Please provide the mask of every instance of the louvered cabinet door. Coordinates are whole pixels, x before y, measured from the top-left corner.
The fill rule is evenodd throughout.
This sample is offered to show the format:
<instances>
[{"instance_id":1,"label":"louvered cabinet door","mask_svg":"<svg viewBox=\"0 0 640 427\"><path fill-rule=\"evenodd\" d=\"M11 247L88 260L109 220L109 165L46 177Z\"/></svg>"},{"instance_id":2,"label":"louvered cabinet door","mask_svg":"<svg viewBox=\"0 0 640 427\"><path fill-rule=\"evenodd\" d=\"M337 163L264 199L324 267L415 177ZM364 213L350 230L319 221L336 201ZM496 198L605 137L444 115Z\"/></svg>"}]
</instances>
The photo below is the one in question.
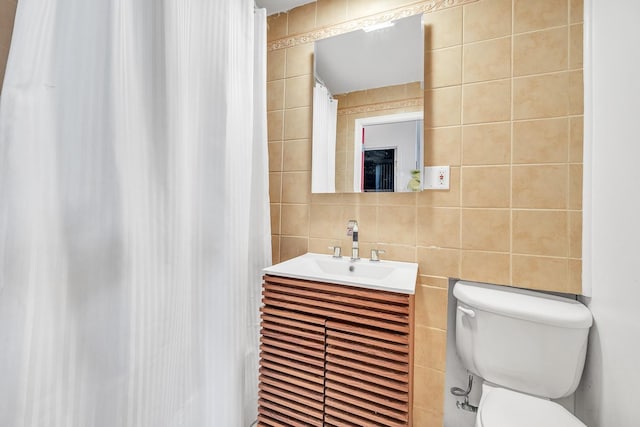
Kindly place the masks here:
<instances>
[{"instance_id":1,"label":"louvered cabinet door","mask_svg":"<svg viewBox=\"0 0 640 427\"><path fill-rule=\"evenodd\" d=\"M342 426L346 425L407 426L410 422L411 388L411 371L409 334L374 329L363 326L329 321L327 325L327 340L325 398L326 425Z\"/></svg>"},{"instance_id":2,"label":"louvered cabinet door","mask_svg":"<svg viewBox=\"0 0 640 427\"><path fill-rule=\"evenodd\" d=\"M326 336L325 426L410 426L412 421L412 395L413 299L410 295L395 294L377 291L369 291L368 295L361 296L363 302L375 305L370 311L370 316L354 322L344 322L340 320L327 320ZM390 321L390 315L400 315L404 321Z\"/></svg>"},{"instance_id":3,"label":"louvered cabinet door","mask_svg":"<svg viewBox=\"0 0 640 427\"><path fill-rule=\"evenodd\" d=\"M323 426L324 407L325 319L271 305L265 305L261 310L261 324L259 384L259 426Z\"/></svg>"}]
</instances>

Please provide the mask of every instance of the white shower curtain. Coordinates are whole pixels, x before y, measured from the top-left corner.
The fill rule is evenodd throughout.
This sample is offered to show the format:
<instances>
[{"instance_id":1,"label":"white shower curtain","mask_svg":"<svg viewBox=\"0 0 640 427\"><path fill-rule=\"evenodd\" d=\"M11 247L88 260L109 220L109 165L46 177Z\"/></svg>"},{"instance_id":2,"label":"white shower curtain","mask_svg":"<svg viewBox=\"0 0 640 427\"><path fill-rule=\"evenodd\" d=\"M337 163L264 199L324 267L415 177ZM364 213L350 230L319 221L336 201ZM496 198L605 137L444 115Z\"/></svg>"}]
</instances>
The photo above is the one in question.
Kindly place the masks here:
<instances>
[{"instance_id":1,"label":"white shower curtain","mask_svg":"<svg viewBox=\"0 0 640 427\"><path fill-rule=\"evenodd\" d=\"M254 13L253 0L20 0L0 107L0 427L248 426L255 419L260 269L270 262L265 115L265 13Z\"/></svg>"},{"instance_id":2,"label":"white shower curtain","mask_svg":"<svg viewBox=\"0 0 640 427\"><path fill-rule=\"evenodd\" d=\"M328 89L321 82L316 82L313 91L313 124L312 165L312 192L327 193L334 193L336 190L335 184L336 152L337 110L338 101L334 99Z\"/></svg>"}]
</instances>

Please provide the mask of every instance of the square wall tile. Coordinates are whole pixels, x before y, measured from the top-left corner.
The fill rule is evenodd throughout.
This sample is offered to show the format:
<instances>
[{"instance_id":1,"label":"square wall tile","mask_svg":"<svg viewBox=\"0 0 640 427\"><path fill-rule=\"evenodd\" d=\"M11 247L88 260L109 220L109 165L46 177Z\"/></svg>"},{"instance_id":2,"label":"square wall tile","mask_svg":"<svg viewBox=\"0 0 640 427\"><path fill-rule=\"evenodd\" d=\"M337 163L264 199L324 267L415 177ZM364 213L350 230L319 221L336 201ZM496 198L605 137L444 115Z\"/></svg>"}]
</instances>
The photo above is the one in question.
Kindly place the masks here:
<instances>
[{"instance_id":1,"label":"square wall tile","mask_svg":"<svg viewBox=\"0 0 640 427\"><path fill-rule=\"evenodd\" d=\"M281 207L281 234L289 236L309 236L309 205L297 205L283 204Z\"/></svg>"},{"instance_id":2,"label":"square wall tile","mask_svg":"<svg viewBox=\"0 0 640 427\"><path fill-rule=\"evenodd\" d=\"M283 148L283 171L311 171L311 141L307 139L303 139L301 140L290 140L282 142Z\"/></svg>"},{"instance_id":3,"label":"square wall tile","mask_svg":"<svg viewBox=\"0 0 640 427\"><path fill-rule=\"evenodd\" d=\"M528 77L517 78L513 80L514 94L513 98L514 120L544 118L564 116L569 114L570 79L567 72L553 74L539 75Z\"/></svg>"},{"instance_id":4,"label":"square wall tile","mask_svg":"<svg viewBox=\"0 0 640 427\"><path fill-rule=\"evenodd\" d=\"M568 66L568 52L569 48L567 26L521 34L514 37L514 76L521 76L566 70Z\"/></svg>"},{"instance_id":5,"label":"square wall tile","mask_svg":"<svg viewBox=\"0 0 640 427\"><path fill-rule=\"evenodd\" d=\"M483 252L462 250L462 261L461 265L462 277L467 280L497 284L510 284L510 255L507 253Z\"/></svg>"},{"instance_id":6,"label":"square wall tile","mask_svg":"<svg viewBox=\"0 0 640 427\"><path fill-rule=\"evenodd\" d=\"M419 274L423 275L451 277L455 278L460 277L460 250L456 249L449 249L418 246L417 256L419 267Z\"/></svg>"},{"instance_id":7,"label":"square wall tile","mask_svg":"<svg viewBox=\"0 0 640 427\"><path fill-rule=\"evenodd\" d=\"M313 75L313 59L314 47L313 43L306 43L286 49L286 60L285 77L292 77L304 75Z\"/></svg>"},{"instance_id":8,"label":"square wall tile","mask_svg":"<svg viewBox=\"0 0 640 427\"><path fill-rule=\"evenodd\" d=\"M424 14L424 18L423 22L425 26L425 50L434 49L438 49L462 44L462 7L453 7L430 13Z\"/></svg>"},{"instance_id":9,"label":"square wall tile","mask_svg":"<svg viewBox=\"0 0 640 427\"><path fill-rule=\"evenodd\" d=\"M439 49L425 52L425 87L436 88L457 85L461 84L462 78L462 49L460 45L454 47Z\"/></svg>"},{"instance_id":10,"label":"square wall tile","mask_svg":"<svg viewBox=\"0 0 640 427\"><path fill-rule=\"evenodd\" d=\"M415 341L414 364L418 366L427 367L445 372L446 346L446 331L422 326L415 327Z\"/></svg>"},{"instance_id":11,"label":"square wall tile","mask_svg":"<svg viewBox=\"0 0 640 427\"><path fill-rule=\"evenodd\" d=\"M568 217L567 211L539 210L512 210L513 225L512 252L522 254L563 257L567 257L569 248Z\"/></svg>"},{"instance_id":12,"label":"square wall tile","mask_svg":"<svg viewBox=\"0 0 640 427\"><path fill-rule=\"evenodd\" d=\"M532 166L513 166L512 203L514 208L549 209L566 209L568 204L568 165L536 165Z\"/></svg>"},{"instance_id":13,"label":"square wall tile","mask_svg":"<svg viewBox=\"0 0 640 427\"><path fill-rule=\"evenodd\" d=\"M465 85L463 87L463 124L469 124L495 122L506 121L511 119L511 80L498 80L489 82Z\"/></svg>"},{"instance_id":14,"label":"square wall tile","mask_svg":"<svg viewBox=\"0 0 640 427\"><path fill-rule=\"evenodd\" d=\"M530 289L539 290L545 290L561 292L566 292L569 286L568 262L568 258L557 258L521 255L512 255L512 281L513 285Z\"/></svg>"},{"instance_id":15,"label":"square wall tile","mask_svg":"<svg viewBox=\"0 0 640 427\"><path fill-rule=\"evenodd\" d=\"M464 6L464 15L463 38L465 43L497 38L511 34L512 20L512 0L484 0L473 3Z\"/></svg>"},{"instance_id":16,"label":"square wall tile","mask_svg":"<svg viewBox=\"0 0 640 427\"><path fill-rule=\"evenodd\" d=\"M312 119L312 112L311 107L302 107L293 109L285 110L284 119L284 140L297 139L311 139Z\"/></svg>"},{"instance_id":17,"label":"square wall tile","mask_svg":"<svg viewBox=\"0 0 640 427\"><path fill-rule=\"evenodd\" d=\"M462 138L463 142L462 153L462 165L494 165L509 164L511 160L511 123L494 123L492 124L468 125L462 127Z\"/></svg>"},{"instance_id":18,"label":"square wall tile","mask_svg":"<svg viewBox=\"0 0 640 427\"><path fill-rule=\"evenodd\" d=\"M510 191L511 187L510 168L507 166L479 166L477 167L463 167L461 181L462 203L462 207L508 208L510 205Z\"/></svg>"},{"instance_id":19,"label":"square wall tile","mask_svg":"<svg viewBox=\"0 0 640 427\"><path fill-rule=\"evenodd\" d=\"M301 172L286 172L282 174L282 203L294 203L307 204L310 200L311 174L308 170Z\"/></svg>"},{"instance_id":20,"label":"square wall tile","mask_svg":"<svg viewBox=\"0 0 640 427\"><path fill-rule=\"evenodd\" d=\"M285 261L304 254L308 252L308 238L302 237L280 236L280 263Z\"/></svg>"},{"instance_id":21,"label":"square wall tile","mask_svg":"<svg viewBox=\"0 0 640 427\"><path fill-rule=\"evenodd\" d=\"M341 207L330 205L311 205L310 210L309 237L336 239L339 240L345 235ZM345 252L348 248L344 248ZM325 253L326 249L322 253Z\"/></svg>"},{"instance_id":22,"label":"square wall tile","mask_svg":"<svg viewBox=\"0 0 640 427\"><path fill-rule=\"evenodd\" d=\"M568 158L569 128L569 118L559 118L555 119L550 119L513 122L513 163L519 164L526 163L558 163L567 162Z\"/></svg>"},{"instance_id":23,"label":"square wall tile","mask_svg":"<svg viewBox=\"0 0 640 427\"><path fill-rule=\"evenodd\" d=\"M425 111L425 117L424 121L425 127L439 127L459 125L461 118L461 86L448 87L425 91L424 99Z\"/></svg>"},{"instance_id":24,"label":"square wall tile","mask_svg":"<svg viewBox=\"0 0 640 427\"><path fill-rule=\"evenodd\" d=\"M415 245L416 241L416 210L414 206L387 206L378 208L378 240L383 243L393 243Z\"/></svg>"},{"instance_id":25,"label":"square wall tile","mask_svg":"<svg viewBox=\"0 0 640 427\"><path fill-rule=\"evenodd\" d=\"M436 166L441 165L459 166L461 154L461 129L458 125L454 127L436 128L425 129L424 154L424 162L425 166L430 165Z\"/></svg>"},{"instance_id":26,"label":"square wall tile","mask_svg":"<svg viewBox=\"0 0 640 427\"><path fill-rule=\"evenodd\" d=\"M286 79L285 100L285 108L290 109L300 107L309 107L312 105L313 77L312 75L304 75Z\"/></svg>"},{"instance_id":27,"label":"square wall tile","mask_svg":"<svg viewBox=\"0 0 640 427\"><path fill-rule=\"evenodd\" d=\"M514 0L514 33L518 33L539 30L557 26L566 25L568 21L568 0Z\"/></svg>"},{"instance_id":28,"label":"square wall tile","mask_svg":"<svg viewBox=\"0 0 640 427\"><path fill-rule=\"evenodd\" d=\"M462 209L461 234L461 248L466 249L487 251L506 252L510 251L510 211L507 209Z\"/></svg>"},{"instance_id":29,"label":"square wall tile","mask_svg":"<svg viewBox=\"0 0 640 427\"><path fill-rule=\"evenodd\" d=\"M463 54L463 83L470 83L508 78L511 76L511 37L505 37L503 38L495 39L464 45Z\"/></svg>"},{"instance_id":30,"label":"square wall tile","mask_svg":"<svg viewBox=\"0 0 640 427\"><path fill-rule=\"evenodd\" d=\"M418 212L417 227L417 244L420 246L430 246L450 248L456 248L460 247L460 208L441 208L419 207L417 211Z\"/></svg>"}]
</instances>

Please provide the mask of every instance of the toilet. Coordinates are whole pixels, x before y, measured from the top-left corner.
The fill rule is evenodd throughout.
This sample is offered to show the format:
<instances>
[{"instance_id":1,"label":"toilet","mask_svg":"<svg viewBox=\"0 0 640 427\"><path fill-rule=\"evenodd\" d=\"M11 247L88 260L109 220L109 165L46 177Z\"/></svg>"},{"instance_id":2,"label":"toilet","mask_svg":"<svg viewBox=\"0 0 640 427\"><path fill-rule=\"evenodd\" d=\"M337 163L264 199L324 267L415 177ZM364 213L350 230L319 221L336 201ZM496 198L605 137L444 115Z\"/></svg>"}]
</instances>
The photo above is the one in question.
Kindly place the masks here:
<instances>
[{"instance_id":1,"label":"toilet","mask_svg":"<svg viewBox=\"0 0 640 427\"><path fill-rule=\"evenodd\" d=\"M584 427L585 425L562 406L550 399L558 399L573 394L579 383L584 366L589 330L592 324L592 315L588 308L574 299L521 289L462 281L458 281L454 287L453 294L457 300L456 315L456 348L464 366L468 372L483 379L482 392L476 416L476 427Z\"/></svg>"}]
</instances>

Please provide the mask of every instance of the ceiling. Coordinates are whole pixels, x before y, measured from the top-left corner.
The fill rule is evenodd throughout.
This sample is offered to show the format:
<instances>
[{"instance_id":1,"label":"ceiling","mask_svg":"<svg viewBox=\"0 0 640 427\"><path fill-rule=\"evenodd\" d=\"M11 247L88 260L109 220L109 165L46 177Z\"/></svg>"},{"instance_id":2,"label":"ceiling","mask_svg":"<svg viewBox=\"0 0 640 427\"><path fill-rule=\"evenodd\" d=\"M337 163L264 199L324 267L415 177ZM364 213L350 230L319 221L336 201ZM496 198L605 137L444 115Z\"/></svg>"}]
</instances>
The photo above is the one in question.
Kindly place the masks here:
<instances>
[{"instance_id":1,"label":"ceiling","mask_svg":"<svg viewBox=\"0 0 640 427\"><path fill-rule=\"evenodd\" d=\"M359 30L320 40L315 42L315 73L325 84L329 90L334 95L413 82L423 81L423 49L422 16L420 14L398 20L393 27L370 32L366 32Z\"/></svg>"},{"instance_id":2,"label":"ceiling","mask_svg":"<svg viewBox=\"0 0 640 427\"><path fill-rule=\"evenodd\" d=\"M267 8L267 15L271 15L276 13L289 11L294 8L305 4L314 2L316 0L255 0L256 5L261 8Z\"/></svg>"}]
</instances>

